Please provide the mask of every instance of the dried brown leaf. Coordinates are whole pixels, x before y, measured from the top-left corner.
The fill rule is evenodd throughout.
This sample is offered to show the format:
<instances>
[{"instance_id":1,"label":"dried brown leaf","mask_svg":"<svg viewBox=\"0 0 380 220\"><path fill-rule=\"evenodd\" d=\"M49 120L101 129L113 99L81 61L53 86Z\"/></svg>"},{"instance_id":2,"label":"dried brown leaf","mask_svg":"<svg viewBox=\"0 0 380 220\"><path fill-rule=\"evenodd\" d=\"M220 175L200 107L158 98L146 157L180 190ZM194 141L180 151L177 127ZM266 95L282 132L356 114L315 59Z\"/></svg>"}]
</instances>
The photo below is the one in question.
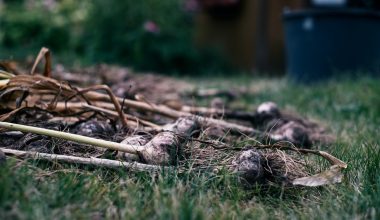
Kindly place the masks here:
<instances>
[{"instance_id":1,"label":"dried brown leaf","mask_svg":"<svg viewBox=\"0 0 380 220\"><path fill-rule=\"evenodd\" d=\"M298 178L294 180L293 180L292 184L294 185L305 186L313 187L327 185L339 183L342 181L343 177L342 171L344 168L338 165L333 165L327 170L317 174L307 177Z\"/></svg>"}]
</instances>

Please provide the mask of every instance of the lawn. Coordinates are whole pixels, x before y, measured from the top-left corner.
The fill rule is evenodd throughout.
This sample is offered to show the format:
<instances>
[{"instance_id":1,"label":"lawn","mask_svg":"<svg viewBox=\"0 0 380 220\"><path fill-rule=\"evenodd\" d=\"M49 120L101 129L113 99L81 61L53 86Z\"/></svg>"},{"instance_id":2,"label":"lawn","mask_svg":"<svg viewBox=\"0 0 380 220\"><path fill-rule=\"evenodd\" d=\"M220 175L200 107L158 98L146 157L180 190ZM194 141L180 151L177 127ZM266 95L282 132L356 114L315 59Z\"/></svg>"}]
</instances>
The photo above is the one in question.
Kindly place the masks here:
<instances>
[{"instance_id":1,"label":"lawn","mask_svg":"<svg viewBox=\"0 0 380 220\"><path fill-rule=\"evenodd\" d=\"M133 219L239 219L243 218L274 219L292 218L303 219L380 219L380 142L378 138L380 131L380 79L369 79L334 81L324 84L309 86L292 84L283 79L266 79L241 76L228 78L191 78L187 80L206 86L215 86L221 88L237 85L250 86L255 90L255 94L243 96L239 105L250 108L264 101L274 101L282 108L319 121L338 137L336 143L328 146L314 146L329 152L348 163L343 183L319 188L284 188L280 186L262 187L258 186L250 190L243 189L228 175L212 175L205 173L197 173L179 174L172 172L153 176L146 173L128 173L122 170L115 170L28 160L24 161L9 158L5 165L0 166L0 219ZM320 163L320 169L325 168L325 163Z\"/></svg>"}]
</instances>

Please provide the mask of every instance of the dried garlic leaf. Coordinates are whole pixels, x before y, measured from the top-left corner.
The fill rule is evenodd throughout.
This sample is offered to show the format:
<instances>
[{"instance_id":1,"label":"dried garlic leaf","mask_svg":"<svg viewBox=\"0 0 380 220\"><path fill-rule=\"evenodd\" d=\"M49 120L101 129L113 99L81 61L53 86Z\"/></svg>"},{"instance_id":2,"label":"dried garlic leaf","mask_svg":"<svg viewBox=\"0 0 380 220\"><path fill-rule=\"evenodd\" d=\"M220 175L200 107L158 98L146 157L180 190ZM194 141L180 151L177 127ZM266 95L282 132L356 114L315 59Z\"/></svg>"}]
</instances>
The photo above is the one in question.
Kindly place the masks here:
<instances>
[{"instance_id":1,"label":"dried garlic leaf","mask_svg":"<svg viewBox=\"0 0 380 220\"><path fill-rule=\"evenodd\" d=\"M339 183L342 181L343 175L341 171L345 168L340 167L342 166L337 165L333 165L327 170L312 176L299 178L298 178L292 181L293 185L308 186L313 187L327 185L332 184Z\"/></svg>"}]
</instances>

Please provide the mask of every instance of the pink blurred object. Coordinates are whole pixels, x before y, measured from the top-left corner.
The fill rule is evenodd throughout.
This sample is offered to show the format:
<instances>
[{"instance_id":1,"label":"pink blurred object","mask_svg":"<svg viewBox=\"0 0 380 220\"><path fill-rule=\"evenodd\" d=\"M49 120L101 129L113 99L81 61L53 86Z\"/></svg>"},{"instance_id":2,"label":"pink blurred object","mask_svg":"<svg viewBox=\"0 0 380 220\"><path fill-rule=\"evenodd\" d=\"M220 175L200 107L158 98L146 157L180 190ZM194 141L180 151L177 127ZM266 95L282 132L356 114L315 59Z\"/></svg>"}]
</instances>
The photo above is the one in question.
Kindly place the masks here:
<instances>
[{"instance_id":1,"label":"pink blurred object","mask_svg":"<svg viewBox=\"0 0 380 220\"><path fill-rule=\"evenodd\" d=\"M144 30L147 32L156 34L160 33L160 29L158 25L155 22L151 21L146 21L143 26Z\"/></svg>"},{"instance_id":2,"label":"pink blurred object","mask_svg":"<svg viewBox=\"0 0 380 220\"><path fill-rule=\"evenodd\" d=\"M188 12L194 12L199 10L199 5L198 0L186 0L184 3L184 10Z\"/></svg>"}]
</instances>

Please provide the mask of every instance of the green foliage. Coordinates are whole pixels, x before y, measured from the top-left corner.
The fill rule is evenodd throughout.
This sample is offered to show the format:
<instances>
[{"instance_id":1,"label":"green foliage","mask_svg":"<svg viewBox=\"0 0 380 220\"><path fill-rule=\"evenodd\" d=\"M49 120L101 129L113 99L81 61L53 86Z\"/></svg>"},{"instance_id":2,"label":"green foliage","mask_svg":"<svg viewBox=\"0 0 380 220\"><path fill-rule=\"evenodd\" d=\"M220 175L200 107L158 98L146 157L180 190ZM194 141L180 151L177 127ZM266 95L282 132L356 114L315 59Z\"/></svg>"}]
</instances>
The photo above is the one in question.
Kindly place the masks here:
<instances>
[{"instance_id":1,"label":"green foliage","mask_svg":"<svg viewBox=\"0 0 380 220\"><path fill-rule=\"evenodd\" d=\"M42 0L38 1L30 1L30 4L26 4L26 1L14 1L6 2L0 10L0 26L2 30L2 34L0 37L0 45L7 49L16 49L20 48L24 50L30 49L37 50L41 47L44 46L51 48L55 52L61 52L67 50L75 50L78 45L77 39L81 34L80 26L85 18L86 8L85 2L79 3L73 0L64 0L52 8L48 8L48 6L44 6Z\"/></svg>"},{"instance_id":2,"label":"green foliage","mask_svg":"<svg viewBox=\"0 0 380 220\"><path fill-rule=\"evenodd\" d=\"M27 50L37 51L40 47L44 46L48 47L55 53L55 57L61 55L66 61L68 57L74 57L75 60L82 60L88 63L101 62L117 63L132 66L138 69L177 73L196 73L205 70L209 72L229 69L223 59L213 49L203 50L196 49L193 44L193 17L182 10L182 0L167 0L163 1L151 0L138 1L130 0L121 1L113 0L76 1L72 0L57 1L55 5L48 6L44 5L45 0L23 1L14 1L6 1L0 14L0 26L2 30L0 37L0 47L10 50L23 49L25 54ZM157 26L157 31L150 31L143 27L148 21Z\"/></svg>"},{"instance_id":3,"label":"green foliage","mask_svg":"<svg viewBox=\"0 0 380 220\"><path fill-rule=\"evenodd\" d=\"M90 15L89 23L86 27L86 39L89 39L88 52L92 59L98 61L117 62L134 66L139 69L150 70L155 70L163 72L190 72L199 71L203 68L217 68L218 65L225 67L218 56L210 51L200 51L195 48L192 43L192 35L193 27L192 18L181 9L181 1L177 0L158 1L154 0L147 0L138 2L131 0L122 1L112 0L108 1L96 0ZM153 22L159 28L159 32L150 32L144 29L145 22Z\"/></svg>"}]
</instances>

